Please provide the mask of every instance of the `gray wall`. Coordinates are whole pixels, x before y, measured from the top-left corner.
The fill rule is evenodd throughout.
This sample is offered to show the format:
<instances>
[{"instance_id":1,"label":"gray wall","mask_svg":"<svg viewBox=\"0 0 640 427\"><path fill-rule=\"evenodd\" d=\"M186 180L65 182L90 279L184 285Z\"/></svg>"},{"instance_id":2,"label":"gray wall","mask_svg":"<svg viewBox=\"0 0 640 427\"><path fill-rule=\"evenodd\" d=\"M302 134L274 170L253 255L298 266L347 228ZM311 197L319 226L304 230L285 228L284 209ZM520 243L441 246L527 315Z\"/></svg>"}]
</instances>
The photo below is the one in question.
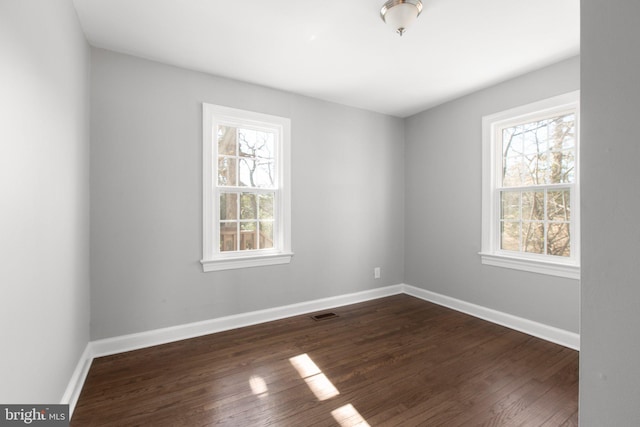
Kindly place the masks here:
<instances>
[{"instance_id":1,"label":"gray wall","mask_svg":"<svg viewBox=\"0 0 640 427\"><path fill-rule=\"evenodd\" d=\"M71 1L3 0L0 4L0 211L0 289L1 293L0 324L0 403L58 403L89 339L89 171L88 93L89 89L89 48L84 39Z\"/></svg>"},{"instance_id":2,"label":"gray wall","mask_svg":"<svg viewBox=\"0 0 640 427\"><path fill-rule=\"evenodd\" d=\"M619 0L609 2L583 0L581 4L582 52L581 74L582 86L582 163L583 167L582 216L583 241L582 258L582 342L580 362L580 418L582 426L638 426L640 422L640 224L638 216L640 209L640 139L638 135L638 116L640 112L640 52L638 48L640 41L640 2Z\"/></svg>"},{"instance_id":3,"label":"gray wall","mask_svg":"<svg viewBox=\"0 0 640 427\"><path fill-rule=\"evenodd\" d=\"M552 326L575 332L579 331L579 281L497 267L482 265L479 254L481 243L481 192L482 116L579 89L579 58L575 57L556 64L452 101L406 119L406 165L405 282L411 285Z\"/></svg>"},{"instance_id":4,"label":"gray wall","mask_svg":"<svg viewBox=\"0 0 640 427\"><path fill-rule=\"evenodd\" d=\"M349 293L403 282L404 131L403 120L248 84L194 72L95 48L92 53L91 106L91 339L104 338ZM295 255L291 264L203 274L199 261L202 257L201 108L202 101L287 117L292 119L292 244ZM382 279L373 280L373 267L382 267Z\"/></svg>"}]
</instances>

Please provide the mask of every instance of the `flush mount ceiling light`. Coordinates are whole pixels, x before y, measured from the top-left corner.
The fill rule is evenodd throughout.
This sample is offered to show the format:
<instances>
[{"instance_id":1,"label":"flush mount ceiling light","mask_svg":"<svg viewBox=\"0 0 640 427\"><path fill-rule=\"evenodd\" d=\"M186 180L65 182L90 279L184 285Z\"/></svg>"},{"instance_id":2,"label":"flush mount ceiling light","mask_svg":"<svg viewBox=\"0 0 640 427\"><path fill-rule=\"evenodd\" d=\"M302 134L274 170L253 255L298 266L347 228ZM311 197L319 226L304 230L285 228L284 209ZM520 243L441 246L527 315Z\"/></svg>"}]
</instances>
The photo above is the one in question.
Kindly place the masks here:
<instances>
[{"instance_id":1,"label":"flush mount ceiling light","mask_svg":"<svg viewBox=\"0 0 640 427\"><path fill-rule=\"evenodd\" d=\"M382 20L389 25L401 36L403 35L405 31L415 20L420 14L422 10L422 2L419 0L388 0L382 7L380 13Z\"/></svg>"}]
</instances>

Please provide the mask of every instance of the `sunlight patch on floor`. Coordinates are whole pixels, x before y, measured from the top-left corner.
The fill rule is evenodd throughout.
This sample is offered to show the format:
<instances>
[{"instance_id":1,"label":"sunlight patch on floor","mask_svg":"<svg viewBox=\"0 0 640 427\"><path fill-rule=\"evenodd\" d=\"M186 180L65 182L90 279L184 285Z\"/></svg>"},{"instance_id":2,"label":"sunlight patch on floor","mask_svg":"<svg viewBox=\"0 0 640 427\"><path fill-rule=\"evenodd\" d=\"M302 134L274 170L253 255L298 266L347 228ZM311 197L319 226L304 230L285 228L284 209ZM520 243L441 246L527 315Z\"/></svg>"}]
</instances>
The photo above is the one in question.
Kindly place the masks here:
<instances>
[{"instance_id":1,"label":"sunlight patch on floor","mask_svg":"<svg viewBox=\"0 0 640 427\"><path fill-rule=\"evenodd\" d=\"M353 406L352 404L347 404L331 412L331 414L335 420L339 423L341 427L370 427L368 423L365 420Z\"/></svg>"},{"instance_id":2,"label":"sunlight patch on floor","mask_svg":"<svg viewBox=\"0 0 640 427\"><path fill-rule=\"evenodd\" d=\"M253 394L262 397L268 395L268 389L265 380L261 377L256 375L252 375L249 381L250 386Z\"/></svg>"},{"instance_id":3,"label":"sunlight patch on floor","mask_svg":"<svg viewBox=\"0 0 640 427\"><path fill-rule=\"evenodd\" d=\"M288 359L292 365L297 371L301 378L303 378L310 389L320 401L326 400L339 395L340 393L327 377L323 373L306 353ZM339 423L341 427L371 427L355 408L352 404L347 404L332 411L330 415Z\"/></svg>"},{"instance_id":4,"label":"sunlight patch on floor","mask_svg":"<svg viewBox=\"0 0 640 427\"><path fill-rule=\"evenodd\" d=\"M318 400L323 401L339 395L339 392L327 377L322 372L306 353L291 358L289 359L291 364L297 371L301 378L303 378Z\"/></svg>"}]
</instances>

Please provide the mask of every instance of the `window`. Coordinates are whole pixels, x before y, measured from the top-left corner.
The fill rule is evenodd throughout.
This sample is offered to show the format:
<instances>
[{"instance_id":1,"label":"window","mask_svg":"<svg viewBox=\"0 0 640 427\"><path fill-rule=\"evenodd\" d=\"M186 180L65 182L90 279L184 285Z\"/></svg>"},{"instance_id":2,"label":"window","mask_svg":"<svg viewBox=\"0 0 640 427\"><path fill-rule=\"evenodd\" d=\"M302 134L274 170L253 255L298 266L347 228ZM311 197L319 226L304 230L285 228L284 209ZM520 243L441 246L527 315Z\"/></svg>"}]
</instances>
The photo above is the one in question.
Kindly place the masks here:
<instances>
[{"instance_id":1,"label":"window","mask_svg":"<svg viewBox=\"0 0 640 427\"><path fill-rule=\"evenodd\" d=\"M287 263L291 261L290 223L290 119L240 110L204 103L203 109L203 258L201 262L205 271L212 271Z\"/></svg>"},{"instance_id":2,"label":"window","mask_svg":"<svg viewBox=\"0 0 640 427\"><path fill-rule=\"evenodd\" d=\"M483 118L483 219L481 259L484 264L573 278L579 278L579 137L579 92L570 93L492 115Z\"/></svg>"}]
</instances>

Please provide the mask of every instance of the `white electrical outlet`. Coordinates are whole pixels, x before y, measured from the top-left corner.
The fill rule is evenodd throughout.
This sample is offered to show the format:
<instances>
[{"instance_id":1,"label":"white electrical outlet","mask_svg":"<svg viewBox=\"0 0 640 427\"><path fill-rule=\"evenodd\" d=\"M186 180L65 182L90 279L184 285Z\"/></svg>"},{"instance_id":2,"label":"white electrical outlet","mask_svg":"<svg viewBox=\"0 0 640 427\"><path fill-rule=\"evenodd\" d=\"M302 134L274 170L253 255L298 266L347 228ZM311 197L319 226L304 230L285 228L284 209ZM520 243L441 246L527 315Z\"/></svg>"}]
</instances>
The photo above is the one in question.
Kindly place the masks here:
<instances>
[{"instance_id":1,"label":"white electrical outlet","mask_svg":"<svg viewBox=\"0 0 640 427\"><path fill-rule=\"evenodd\" d=\"M374 277L375 279L379 279L381 276L381 271L380 267L375 267L374 270Z\"/></svg>"}]
</instances>

